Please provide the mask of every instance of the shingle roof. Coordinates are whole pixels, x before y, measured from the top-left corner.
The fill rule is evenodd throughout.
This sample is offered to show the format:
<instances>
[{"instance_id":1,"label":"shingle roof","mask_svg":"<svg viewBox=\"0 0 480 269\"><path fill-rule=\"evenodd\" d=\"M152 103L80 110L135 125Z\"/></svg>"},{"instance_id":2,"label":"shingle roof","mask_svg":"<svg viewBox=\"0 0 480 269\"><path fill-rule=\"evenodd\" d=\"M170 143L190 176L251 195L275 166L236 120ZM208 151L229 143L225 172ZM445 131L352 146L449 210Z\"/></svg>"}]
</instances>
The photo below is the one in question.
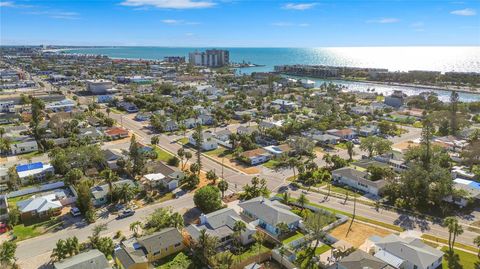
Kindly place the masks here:
<instances>
[{"instance_id":1,"label":"shingle roof","mask_svg":"<svg viewBox=\"0 0 480 269\"><path fill-rule=\"evenodd\" d=\"M138 243L144 247L148 253L153 253L157 252L162 249L164 249L179 243L183 243L183 238L179 231L175 228L167 228L162 230L151 235L141 237L137 239Z\"/></svg>"},{"instance_id":2,"label":"shingle roof","mask_svg":"<svg viewBox=\"0 0 480 269\"><path fill-rule=\"evenodd\" d=\"M377 258L361 250L357 250L352 253L346 257L341 260L338 264L342 266L342 268L351 269L362 269L366 268L373 269L377 269L392 268L388 266L387 268L388 264Z\"/></svg>"},{"instance_id":3,"label":"shingle roof","mask_svg":"<svg viewBox=\"0 0 480 269\"><path fill-rule=\"evenodd\" d=\"M419 239L410 237L406 238L401 238L397 235L391 234L381 239L376 245L385 251L398 257L402 259L407 260L416 265L425 268L433 263L443 256L445 254L443 252L428 245L424 243Z\"/></svg>"},{"instance_id":4,"label":"shingle roof","mask_svg":"<svg viewBox=\"0 0 480 269\"><path fill-rule=\"evenodd\" d=\"M288 225L302 219L300 217L289 210L263 197L258 197L250 200L245 201L238 204L242 209L256 216L261 219L265 222L275 227L278 224L283 222Z\"/></svg>"},{"instance_id":5,"label":"shingle roof","mask_svg":"<svg viewBox=\"0 0 480 269\"><path fill-rule=\"evenodd\" d=\"M107 269L112 268L108 264L108 262L103 253L102 253L96 249L92 249L61 261L54 263L54 268L57 269Z\"/></svg>"}]
</instances>

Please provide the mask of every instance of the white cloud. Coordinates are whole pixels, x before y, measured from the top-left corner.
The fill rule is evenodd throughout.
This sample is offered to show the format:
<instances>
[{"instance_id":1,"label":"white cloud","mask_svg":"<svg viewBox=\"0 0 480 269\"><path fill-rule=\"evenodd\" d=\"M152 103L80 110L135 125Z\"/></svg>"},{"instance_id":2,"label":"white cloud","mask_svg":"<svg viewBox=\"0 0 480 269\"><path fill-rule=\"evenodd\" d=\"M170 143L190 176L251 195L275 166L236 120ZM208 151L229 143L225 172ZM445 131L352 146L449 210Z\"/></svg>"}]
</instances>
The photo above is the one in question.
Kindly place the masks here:
<instances>
[{"instance_id":1,"label":"white cloud","mask_svg":"<svg viewBox=\"0 0 480 269\"><path fill-rule=\"evenodd\" d=\"M29 8L33 7L32 5L18 4L12 1L0 1L0 7L4 7L17 8Z\"/></svg>"},{"instance_id":2,"label":"white cloud","mask_svg":"<svg viewBox=\"0 0 480 269\"><path fill-rule=\"evenodd\" d=\"M424 23L420 21L419 22L415 22L410 24L410 26L414 31L419 32L423 32L425 31L424 27Z\"/></svg>"},{"instance_id":3,"label":"white cloud","mask_svg":"<svg viewBox=\"0 0 480 269\"><path fill-rule=\"evenodd\" d=\"M461 16L475 16L477 14L476 11L476 10L470 8L466 8L464 9L458 10L454 10L449 13L451 14Z\"/></svg>"},{"instance_id":4,"label":"white cloud","mask_svg":"<svg viewBox=\"0 0 480 269\"><path fill-rule=\"evenodd\" d=\"M196 34L192 33L185 33L185 35L191 37L189 36L193 36Z\"/></svg>"},{"instance_id":5,"label":"white cloud","mask_svg":"<svg viewBox=\"0 0 480 269\"><path fill-rule=\"evenodd\" d=\"M367 20L367 23L373 23L386 24L399 22L400 20L396 18L379 18L381 19L377 19Z\"/></svg>"},{"instance_id":6,"label":"white cloud","mask_svg":"<svg viewBox=\"0 0 480 269\"><path fill-rule=\"evenodd\" d=\"M270 24L273 26L280 27L307 27L311 25L307 23L301 23L283 22L275 22Z\"/></svg>"},{"instance_id":7,"label":"white cloud","mask_svg":"<svg viewBox=\"0 0 480 269\"><path fill-rule=\"evenodd\" d=\"M186 9L207 8L212 7L217 4L213 3L215 2L207 1L183 0L126 0L121 3L121 5L128 6L136 7L145 6L152 6L157 8L172 9Z\"/></svg>"},{"instance_id":8,"label":"white cloud","mask_svg":"<svg viewBox=\"0 0 480 269\"><path fill-rule=\"evenodd\" d=\"M299 4L293 3L288 3L283 6L284 9L301 10L305 10L313 8L316 4L317 3L297 3Z\"/></svg>"},{"instance_id":9,"label":"white cloud","mask_svg":"<svg viewBox=\"0 0 480 269\"><path fill-rule=\"evenodd\" d=\"M74 20L79 19L79 14L75 12L55 11L32 11L28 12L25 12L25 14L34 15L43 15L51 18L58 19Z\"/></svg>"},{"instance_id":10,"label":"white cloud","mask_svg":"<svg viewBox=\"0 0 480 269\"><path fill-rule=\"evenodd\" d=\"M15 2L7 1L4 1L0 2L0 7L13 7L15 6L14 3Z\"/></svg>"},{"instance_id":11,"label":"white cloud","mask_svg":"<svg viewBox=\"0 0 480 269\"><path fill-rule=\"evenodd\" d=\"M161 21L165 24L174 25L197 25L201 23L195 22L191 22L183 20L169 19L165 19Z\"/></svg>"}]
</instances>

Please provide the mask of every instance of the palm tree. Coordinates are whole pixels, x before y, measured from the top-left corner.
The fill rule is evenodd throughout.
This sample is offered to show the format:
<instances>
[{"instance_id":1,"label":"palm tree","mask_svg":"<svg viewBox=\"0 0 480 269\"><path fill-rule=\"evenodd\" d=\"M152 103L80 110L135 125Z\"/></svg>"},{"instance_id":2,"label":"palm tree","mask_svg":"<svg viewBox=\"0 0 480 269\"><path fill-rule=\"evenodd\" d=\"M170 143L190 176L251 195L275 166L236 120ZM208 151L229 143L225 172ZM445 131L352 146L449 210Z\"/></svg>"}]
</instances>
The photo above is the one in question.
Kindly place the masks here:
<instances>
[{"instance_id":1,"label":"palm tree","mask_svg":"<svg viewBox=\"0 0 480 269\"><path fill-rule=\"evenodd\" d=\"M480 235L479 235L475 237L473 241L476 246L477 246L478 250L477 256L480 258Z\"/></svg>"},{"instance_id":2,"label":"palm tree","mask_svg":"<svg viewBox=\"0 0 480 269\"><path fill-rule=\"evenodd\" d=\"M2 153L6 153L10 152L11 148L11 146L12 142L10 138L6 137L7 138L0 138L0 155L4 154Z\"/></svg>"},{"instance_id":3,"label":"palm tree","mask_svg":"<svg viewBox=\"0 0 480 269\"><path fill-rule=\"evenodd\" d=\"M185 163L184 162L185 152L184 148L180 148L179 150L178 148L177 154L181 162L181 169L184 170Z\"/></svg>"},{"instance_id":4,"label":"palm tree","mask_svg":"<svg viewBox=\"0 0 480 269\"><path fill-rule=\"evenodd\" d=\"M200 231L200 234L197 242L196 249L195 247L197 254L201 257L199 257L205 264L209 264L210 258L214 256L216 252L216 249L218 245L218 241L217 237L211 236L207 234L205 229L204 229Z\"/></svg>"},{"instance_id":5,"label":"palm tree","mask_svg":"<svg viewBox=\"0 0 480 269\"><path fill-rule=\"evenodd\" d=\"M276 227L278 231L279 235L283 235L289 232L290 230L290 229L286 223L285 222L281 222L277 224Z\"/></svg>"},{"instance_id":6,"label":"palm tree","mask_svg":"<svg viewBox=\"0 0 480 269\"><path fill-rule=\"evenodd\" d=\"M301 193L297 201L300 205L302 208L302 212L305 208L304 209L305 204L307 204L309 202L308 199L304 193Z\"/></svg>"},{"instance_id":7,"label":"palm tree","mask_svg":"<svg viewBox=\"0 0 480 269\"><path fill-rule=\"evenodd\" d=\"M242 232L246 231L246 227L247 229L245 222L241 221L242 220L237 220L234 224L234 226L232 230L234 231L233 236L238 246L242 245L241 244L241 236Z\"/></svg>"},{"instance_id":8,"label":"palm tree","mask_svg":"<svg viewBox=\"0 0 480 269\"><path fill-rule=\"evenodd\" d=\"M66 252L71 256L77 255L80 251L80 248L78 239L75 235L74 237L68 238L66 239L65 244Z\"/></svg>"},{"instance_id":9,"label":"palm tree","mask_svg":"<svg viewBox=\"0 0 480 269\"><path fill-rule=\"evenodd\" d=\"M4 128L2 127L0 127L0 139L3 139L3 136L6 132Z\"/></svg>"},{"instance_id":10,"label":"palm tree","mask_svg":"<svg viewBox=\"0 0 480 269\"><path fill-rule=\"evenodd\" d=\"M222 194L222 199L224 198L224 194L228 189L228 182L224 181L226 180L222 180L219 182L217 187L218 187Z\"/></svg>"},{"instance_id":11,"label":"palm tree","mask_svg":"<svg viewBox=\"0 0 480 269\"><path fill-rule=\"evenodd\" d=\"M170 225L178 229L182 229L180 228L184 227L184 221L183 217L180 213L176 212L170 216Z\"/></svg>"},{"instance_id":12,"label":"palm tree","mask_svg":"<svg viewBox=\"0 0 480 269\"><path fill-rule=\"evenodd\" d=\"M154 136L152 137L151 138L151 144L154 145L158 145L159 141L159 136Z\"/></svg>"},{"instance_id":13,"label":"palm tree","mask_svg":"<svg viewBox=\"0 0 480 269\"><path fill-rule=\"evenodd\" d=\"M354 148L354 144L350 141L349 140L346 144L347 150L349 156L349 160L351 161L353 157L354 150L353 150Z\"/></svg>"},{"instance_id":14,"label":"palm tree","mask_svg":"<svg viewBox=\"0 0 480 269\"><path fill-rule=\"evenodd\" d=\"M330 169L332 162L332 156L328 153L327 153L322 157L322 161L323 159L327 165L327 167L329 167Z\"/></svg>"},{"instance_id":15,"label":"palm tree","mask_svg":"<svg viewBox=\"0 0 480 269\"><path fill-rule=\"evenodd\" d=\"M112 201L113 187L113 182L114 182L118 180L118 176L116 173L109 169L104 169L100 174L100 175L105 181L108 184L109 188L108 194L110 203ZM126 183L125 185L127 185Z\"/></svg>"},{"instance_id":16,"label":"palm tree","mask_svg":"<svg viewBox=\"0 0 480 269\"><path fill-rule=\"evenodd\" d=\"M447 226L449 232L449 236L448 243L449 250L451 253L453 249L452 242L452 235L455 231L457 225L458 227L458 220L454 217L446 217L444 221L444 225Z\"/></svg>"},{"instance_id":17,"label":"palm tree","mask_svg":"<svg viewBox=\"0 0 480 269\"><path fill-rule=\"evenodd\" d=\"M66 258L67 256L67 250L66 241L61 239L57 241L56 246L52 251L51 258L55 261L59 261Z\"/></svg>"},{"instance_id":18,"label":"palm tree","mask_svg":"<svg viewBox=\"0 0 480 269\"><path fill-rule=\"evenodd\" d=\"M282 202L287 205L288 205L290 200L290 195L288 191L286 191L283 193Z\"/></svg>"},{"instance_id":19,"label":"palm tree","mask_svg":"<svg viewBox=\"0 0 480 269\"><path fill-rule=\"evenodd\" d=\"M215 172L216 171L211 170L207 172L206 177L207 179L212 181L213 183L213 185L215 185L216 181L218 178L218 177Z\"/></svg>"},{"instance_id":20,"label":"palm tree","mask_svg":"<svg viewBox=\"0 0 480 269\"><path fill-rule=\"evenodd\" d=\"M266 237L266 236L263 231L257 230L254 236L255 241L256 239L256 243L258 250L258 256L260 260L260 252L263 245L265 241ZM257 262L260 263L260 261Z\"/></svg>"},{"instance_id":21,"label":"palm tree","mask_svg":"<svg viewBox=\"0 0 480 269\"><path fill-rule=\"evenodd\" d=\"M128 203L128 201L132 200L135 195L137 190L135 187L128 184L124 184L119 188L118 187L117 192L119 200L123 202L124 204Z\"/></svg>"},{"instance_id":22,"label":"palm tree","mask_svg":"<svg viewBox=\"0 0 480 269\"><path fill-rule=\"evenodd\" d=\"M138 221L136 221L131 223L130 223L129 227L130 231L132 231L134 233L134 237L138 237L139 233L138 233L140 228L143 228L143 226L142 222Z\"/></svg>"}]
</instances>

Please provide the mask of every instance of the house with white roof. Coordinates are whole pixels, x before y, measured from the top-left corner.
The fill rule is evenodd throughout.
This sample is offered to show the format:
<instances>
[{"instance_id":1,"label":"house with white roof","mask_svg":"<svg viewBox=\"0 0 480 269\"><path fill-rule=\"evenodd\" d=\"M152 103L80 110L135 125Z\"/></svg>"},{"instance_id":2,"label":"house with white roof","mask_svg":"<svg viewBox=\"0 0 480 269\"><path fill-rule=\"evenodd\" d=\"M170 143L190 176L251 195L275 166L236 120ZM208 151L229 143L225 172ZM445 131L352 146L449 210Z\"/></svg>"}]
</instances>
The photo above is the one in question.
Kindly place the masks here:
<instances>
[{"instance_id":1,"label":"house with white roof","mask_svg":"<svg viewBox=\"0 0 480 269\"><path fill-rule=\"evenodd\" d=\"M246 225L246 230L240 233L240 240L243 245L253 242L253 235L255 234L256 230L254 226L245 222L235 210L231 208L224 208L208 214L200 216L200 223L189 225L186 229L189 234L194 240L198 240L199 237L202 230L205 230L208 235L216 237L221 245L225 245L229 243L233 240L234 229L236 222L242 222Z\"/></svg>"},{"instance_id":2,"label":"house with white roof","mask_svg":"<svg viewBox=\"0 0 480 269\"><path fill-rule=\"evenodd\" d=\"M202 150L207 151L212 150L218 148L218 144L217 140L213 137L211 133L205 132L202 134L203 138L202 144L201 146ZM193 135L192 134L189 138L189 143L194 146L196 146L196 140L195 140Z\"/></svg>"},{"instance_id":3,"label":"house with white roof","mask_svg":"<svg viewBox=\"0 0 480 269\"><path fill-rule=\"evenodd\" d=\"M34 219L43 219L52 216L60 214L62 208L62 204L56 194L52 193L44 196L38 197L33 196L32 198L18 202L17 205L22 221L26 221Z\"/></svg>"},{"instance_id":4,"label":"house with white roof","mask_svg":"<svg viewBox=\"0 0 480 269\"><path fill-rule=\"evenodd\" d=\"M441 266L444 253L443 252L424 243L421 239L410 237L402 238L394 234L391 234L383 238L376 236L370 237L369 240L374 244L373 248L375 255L373 256L387 263L396 268L409 269L434 269Z\"/></svg>"},{"instance_id":5,"label":"house with white roof","mask_svg":"<svg viewBox=\"0 0 480 269\"><path fill-rule=\"evenodd\" d=\"M455 190L453 194L446 197L442 200L453 203L463 208L463 207L467 206L470 202L474 202L480 200L480 183L470 180L460 178L456 178L453 182L453 189Z\"/></svg>"}]
</instances>

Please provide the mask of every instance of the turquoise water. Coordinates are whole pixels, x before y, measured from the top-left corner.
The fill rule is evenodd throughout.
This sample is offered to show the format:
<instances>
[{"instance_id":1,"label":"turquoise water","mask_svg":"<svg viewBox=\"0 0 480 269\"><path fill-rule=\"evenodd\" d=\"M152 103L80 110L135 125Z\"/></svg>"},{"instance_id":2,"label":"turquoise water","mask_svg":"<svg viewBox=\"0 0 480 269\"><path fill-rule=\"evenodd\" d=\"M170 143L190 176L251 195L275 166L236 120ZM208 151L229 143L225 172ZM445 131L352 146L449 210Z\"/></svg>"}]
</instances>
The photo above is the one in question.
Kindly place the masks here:
<instances>
[{"instance_id":1,"label":"turquoise water","mask_svg":"<svg viewBox=\"0 0 480 269\"><path fill-rule=\"evenodd\" d=\"M446 72L450 71L465 72L480 72L480 47L350 47L340 48L220 48L230 50L230 58L232 62L248 62L264 66L239 69L238 73L265 72L272 71L275 65L290 64L303 64L358 67L386 68L392 71L425 70L430 70ZM162 60L166 56L188 56L188 53L197 50L203 50L207 48L150 47L105 47L103 48L92 48L67 50L67 52L87 54L100 54L115 58ZM375 85L353 82L337 81L338 83L346 85L349 89L363 91L374 88L376 92L387 94L396 89L404 90L408 95L426 90L409 87L397 87L381 85ZM480 101L480 94L461 93L459 98L463 101ZM448 100L449 92L436 90L441 100ZM320 84L323 80L315 80Z\"/></svg>"}]
</instances>

